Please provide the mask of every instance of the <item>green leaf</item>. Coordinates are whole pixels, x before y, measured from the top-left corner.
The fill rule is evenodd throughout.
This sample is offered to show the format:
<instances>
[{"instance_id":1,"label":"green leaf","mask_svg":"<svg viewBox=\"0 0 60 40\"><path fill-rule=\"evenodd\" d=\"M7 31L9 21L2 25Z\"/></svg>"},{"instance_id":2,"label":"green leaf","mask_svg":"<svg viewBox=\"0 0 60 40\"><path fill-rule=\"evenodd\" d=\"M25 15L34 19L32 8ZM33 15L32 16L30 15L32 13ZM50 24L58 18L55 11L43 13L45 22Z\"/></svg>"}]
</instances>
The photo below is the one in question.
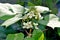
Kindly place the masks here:
<instances>
[{"instance_id":1,"label":"green leaf","mask_svg":"<svg viewBox=\"0 0 60 40\"><path fill-rule=\"evenodd\" d=\"M20 33L16 33L18 34L10 34L8 35L6 40L23 40L24 38L24 34Z\"/></svg>"},{"instance_id":2,"label":"green leaf","mask_svg":"<svg viewBox=\"0 0 60 40\"><path fill-rule=\"evenodd\" d=\"M60 28L58 28L57 30L59 37L60 35Z\"/></svg>"},{"instance_id":3,"label":"green leaf","mask_svg":"<svg viewBox=\"0 0 60 40\"><path fill-rule=\"evenodd\" d=\"M44 34L42 34L39 39L40 40L44 40Z\"/></svg>"},{"instance_id":4,"label":"green leaf","mask_svg":"<svg viewBox=\"0 0 60 40\"><path fill-rule=\"evenodd\" d=\"M34 40L34 38L30 37L31 38L28 37L27 39L27 37L23 40Z\"/></svg>"},{"instance_id":5,"label":"green leaf","mask_svg":"<svg viewBox=\"0 0 60 40\"><path fill-rule=\"evenodd\" d=\"M33 3L29 2L28 1L28 6L35 6Z\"/></svg>"},{"instance_id":6,"label":"green leaf","mask_svg":"<svg viewBox=\"0 0 60 40\"><path fill-rule=\"evenodd\" d=\"M46 27L46 26L41 24L39 24L38 28L43 31L44 30L47 30L45 29Z\"/></svg>"},{"instance_id":7,"label":"green leaf","mask_svg":"<svg viewBox=\"0 0 60 40\"><path fill-rule=\"evenodd\" d=\"M31 0L30 2L36 6L38 6L42 4L42 0Z\"/></svg>"},{"instance_id":8,"label":"green leaf","mask_svg":"<svg viewBox=\"0 0 60 40\"><path fill-rule=\"evenodd\" d=\"M24 2L22 2L19 0L17 0L17 4L19 4L23 6L24 4Z\"/></svg>"},{"instance_id":9,"label":"green leaf","mask_svg":"<svg viewBox=\"0 0 60 40\"><path fill-rule=\"evenodd\" d=\"M42 31L38 29L39 30L34 30L32 36L35 40L44 40L44 35Z\"/></svg>"},{"instance_id":10,"label":"green leaf","mask_svg":"<svg viewBox=\"0 0 60 40\"><path fill-rule=\"evenodd\" d=\"M2 20L6 20L11 18L15 16L13 15L14 16L6 15L1 17L0 18Z\"/></svg>"},{"instance_id":11,"label":"green leaf","mask_svg":"<svg viewBox=\"0 0 60 40\"><path fill-rule=\"evenodd\" d=\"M60 37L60 27L57 27L54 29L56 34Z\"/></svg>"},{"instance_id":12,"label":"green leaf","mask_svg":"<svg viewBox=\"0 0 60 40\"><path fill-rule=\"evenodd\" d=\"M42 20L41 19L38 23L43 25L47 25L48 21Z\"/></svg>"},{"instance_id":13,"label":"green leaf","mask_svg":"<svg viewBox=\"0 0 60 40\"><path fill-rule=\"evenodd\" d=\"M32 37L28 37L28 36L24 39L27 40L44 40L44 36L43 32L39 29L38 30L34 30L32 34Z\"/></svg>"},{"instance_id":14,"label":"green leaf","mask_svg":"<svg viewBox=\"0 0 60 40\"><path fill-rule=\"evenodd\" d=\"M46 5L52 10L52 14L57 14L58 11L55 5L57 1L58 0L46 0Z\"/></svg>"}]
</instances>

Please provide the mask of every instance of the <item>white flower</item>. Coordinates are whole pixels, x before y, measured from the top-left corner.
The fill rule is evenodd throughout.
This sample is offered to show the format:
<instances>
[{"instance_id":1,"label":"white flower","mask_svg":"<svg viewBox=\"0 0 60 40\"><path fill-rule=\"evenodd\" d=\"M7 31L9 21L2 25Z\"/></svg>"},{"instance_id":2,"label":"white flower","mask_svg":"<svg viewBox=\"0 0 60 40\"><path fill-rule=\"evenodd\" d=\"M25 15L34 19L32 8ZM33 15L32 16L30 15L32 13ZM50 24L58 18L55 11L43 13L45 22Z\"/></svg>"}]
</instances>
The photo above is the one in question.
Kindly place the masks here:
<instances>
[{"instance_id":1,"label":"white flower","mask_svg":"<svg viewBox=\"0 0 60 40\"><path fill-rule=\"evenodd\" d=\"M50 11L48 7L39 6L35 6L36 10L40 13L43 13L45 11Z\"/></svg>"},{"instance_id":2,"label":"white flower","mask_svg":"<svg viewBox=\"0 0 60 40\"><path fill-rule=\"evenodd\" d=\"M31 18L35 16L33 11L32 11L27 14L23 16L23 19Z\"/></svg>"},{"instance_id":3,"label":"white flower","mask_svg":"<svg viewBox=\"0 0 60 40\"><path fill-rule=\"evenodd\" d=\"M60 23L59 19L56 15L52 14L50 14L49 17L49 21L47 25L48 26L49 26L54 29L56 27L60 27ZM45 16L47 17L49 16ZM46 18L46 19L47 19L48 18Z\"/></svg>"},{"instance_id":4,"label":"white flower","mask_svg":"<svg viewBox=\"0 0 60 40\"><path fill-rule=\"evenodd\" d=\"M14 15L18 13L20 13L21 14L24 9L24 7L18 4L14 4L4 3L0 3L0 17L4 16L5 15Z\"/></svg>"},{"instance_id":5,"label":"white flower","mask_svg":"<svg viewBox=\"0 0 60 40\"><path fill-rule=\"evenodd\" d=\"M38 27L38 23L33 23L33 24L36 30L37 29L38 29L37 25Z\"/></svg>"},{"instance_id":6,"label":"white flower","mask_svg":"<svg viewBox=\"0 0 60 40\"><path fill-rule=\"evenodd\" d=\"M49 26L54 29L56 27L60 27L60 21L50 20L48 24L46 25Z\"/></svg>"},{"instance_id":7,"label":"white flower","mask_svg":"<svg viewBox=\"0 0 60 40\"><path fill-rule=\"evenodd\" d=\"M35 16L35 19L37 19L37 16Z\"/></svg>"},{"instance_id":8,"label":"white flower","mask_svg":"<svg viewBox=\"0 0 60 40\"><path fill-rule=\"evenodd\" d=\"M34 6L35 9L36 7L36 9L39 13L43 13L45 11L51 12L51 9L50 11L48 7L40 6ZM33 7L32 6L29 7L24 9L27 9L28 12L29 8Z\"/></svg>"},{"instance_id":9,"label":"white flower","mask_svg":"<svg viewBox=\"0 0 60 40\"><path fill-rule=\"evenodd\" d=\"M23 18L20 18L16 16L12 18L7 20L3 23L2 24L1 26L6 26L7 27L11 25L12 24L13 24Z\"/></svg>"},{"instance_id":10,"label":"white flower","mask_svg":"<svg viewBox=\"0 0 60 40\"><path fill-rule=\"evenodd\" d=\"M10 7L13 9L14 13L23 13L24 7L18 4L14 4Z\"/></svg>"},{"instance_id":11,"label":"white flower","mask_svg":"<svg viewBox=\"0 0 60 40\"><path fill-rule=\"evenodd\" d=\"M22 13L24 9L24 7L18 4L14 4L4 3L0 3L0 17L2 17L6 15L6 16L9 15L10 16L15 15L15 16L7 20L3 23L2 24L1 26L4 26L5 24L6 27L11 25L12 24L13 24L23 18L21 18L22 14Z\"/></svg>"},{"instance_id":12,"label":"white flower","mask_svg":"<svg viewBox=\"0 0 60 40\"><path fill-rule=\"evenodd\" d=\"M35 14L34 16L34 11L30 11L27 15L29 16L25 16L25 18L29 17L30 18L35 17L35 19L40 18L38 19L42 19L40 13L43 13L45 11L50 11L48 7L38 6L33 6L35 7L37 12L37 17ZM29 9L29 8L24 8L26 9L26 13ZM31 7L31 6L30 5L30 7Z\"/></svg>"},{"instance_id":13,"label":"white flower","mask_svg":"<svg viewBox=\"0 0 60 40\"><path fill-rule=\"evenodd\" d=\"M54 29L56 27L60 27L60 23L59 19L56 15L52 14L45 16L45 19L44 20L40 20L40 23L44 25L46 25Z\"/></svg>"},{"instance_id":14,"label":"white flower","mask_svg":"<svg viewBox=\"0 0 60 40\"><path fill-rule=\"evenodd\" d=\"M28 18L28 15L27 14L23 16L22 19L24 20Z\"/></svg>"},{"instance_id":15,"label":"white flower","mask_svg":"<svg viewBox=\"0 0 60 40\"><path fill-rule=\"evenodd\" d=\"M35 19L42 19L40 13L38 13L35 15Z\"/></svg>"},{"instance_id":16,"label":"white flower","mask_svg":"<svg viewBox=\"0 0 60 40\"><path fill-rule=\"evenodd\" d=\"M28 28L33 28L32 23L30 22L25 23L24 21L23 26L23 28L30 29Z\"/></svg>"},{"instance_id":17,"label":"white flower","mask_svg":"<svg viewBox=\"0 0 60 40\"><path fill-rule=\"evenodd\" d=\"M32 23L36 26L39 24L37 23Z\"/></svg>"},{"instance_id":18,"label":"white flower","mask_svg":"<svg viewBox=\"0 0 60 40\"><path fill-rule=\"evenodd\" d=\"M35 16L33 11L31 11L31 12L27 14L29 18L31 18Z\"/></svg>"}]
</instances>

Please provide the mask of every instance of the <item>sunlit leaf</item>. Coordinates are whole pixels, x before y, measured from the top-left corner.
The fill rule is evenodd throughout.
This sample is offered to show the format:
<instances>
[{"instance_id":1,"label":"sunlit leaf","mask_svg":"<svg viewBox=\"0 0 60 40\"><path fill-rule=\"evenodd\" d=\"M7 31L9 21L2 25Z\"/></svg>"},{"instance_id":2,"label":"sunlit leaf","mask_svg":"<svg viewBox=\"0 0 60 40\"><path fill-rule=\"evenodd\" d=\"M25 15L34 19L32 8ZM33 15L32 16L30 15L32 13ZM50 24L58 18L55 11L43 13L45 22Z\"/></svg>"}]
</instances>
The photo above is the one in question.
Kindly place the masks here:
<instances>
[{"instance_id":1,"label":"sunlit leaf","mask_svg":"<svg viewBox=\"0 0 60 40\"><path fill-rule=\"evenodd\" d=\"M32 36L35 40L44 40L44 35L42 31L38 29L39 30L34 30Z\"/></svg>"},{"instance_id":2,"label":"sunlit leaf","mask_svg":"<svg viewBox=\"0 0 60 40\"><path fill-rule=\"evenodd\" d=\"M7 40L23 40L24 38L24 34L20 33L16 33L18 34L9 34L6 39Z\"/></svg>"}]
</instances>

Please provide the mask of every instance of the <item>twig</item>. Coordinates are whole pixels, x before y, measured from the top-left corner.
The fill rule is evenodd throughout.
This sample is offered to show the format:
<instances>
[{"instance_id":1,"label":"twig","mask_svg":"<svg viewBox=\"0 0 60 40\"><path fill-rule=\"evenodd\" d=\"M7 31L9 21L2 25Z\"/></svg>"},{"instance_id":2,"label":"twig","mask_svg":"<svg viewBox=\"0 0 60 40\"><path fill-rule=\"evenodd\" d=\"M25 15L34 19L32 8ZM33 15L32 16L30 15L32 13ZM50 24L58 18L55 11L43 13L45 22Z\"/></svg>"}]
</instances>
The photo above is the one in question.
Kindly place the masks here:
<instances>
[{"instance_id":1,"label":"twig","mask_svg":"<svg viewBox=\"0 0 60 40\"><path fill-rule=\"evenodd\" d=\"M29 34L27 31L27 30L24 31L27 33L28 36Z\"/></svg>"},{"instance_id":2,"label":"twig","mask_svg":"<svg viewBox=\"0 0 60 40\"><path fill-rule=\"evenodd\" d=\"M29 32L31 35L32 30L31 28Z\"/></svg>"},{"instance_id":3,"label":"twig","mask_svg":"<svg viewBox=\"0 0 60 40\"><path fill-rule=\"evenodd\" d=\"M27 32L28 37L31 37L32 33L31 35L31 28L29 34L25 29L26 34Z\"/></svg>"}]
</instances>

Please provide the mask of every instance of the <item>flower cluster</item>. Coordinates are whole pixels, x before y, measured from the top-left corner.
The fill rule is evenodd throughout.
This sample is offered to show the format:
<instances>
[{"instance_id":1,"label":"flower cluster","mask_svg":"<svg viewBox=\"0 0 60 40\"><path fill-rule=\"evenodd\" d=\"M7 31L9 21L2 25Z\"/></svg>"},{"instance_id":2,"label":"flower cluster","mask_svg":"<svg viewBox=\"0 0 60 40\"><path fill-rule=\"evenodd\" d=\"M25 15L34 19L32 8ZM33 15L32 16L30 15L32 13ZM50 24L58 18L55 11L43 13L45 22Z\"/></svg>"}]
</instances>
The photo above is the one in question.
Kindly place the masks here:
<instances>
[{"instance_id":1,"label":"flower cluster","mask_svg":"<svg viewBox=\"0 0 60 40\"><path fill-rule=\"evenodd\" d=\"M4 23L3 22L1 26L6 26L6 27L11 25L12 24L16 23L17 21L22 20L22 22L21 22L23 26L21 27L23 28L30 29L28 28L33 28L38 29L38 28L39 23L37 22L43 18L41 15L41 13L43 13L45 11L50 11L48 7L38 6L31 6L27 8L26 6L26 8L18 4L11 4L7 3L3 4L5 3L0 3L0 17L4 17L5 15L14 16L11 18L7 17L9 18L5 19L6 20ZM8 19L8 20L7 21L7 19Z\"/></svg>"},{"instance_id":2,"label":"flower cluster","mask_svg":"<svg viewBox=\"0 0 60 40\"><path fill-rule=\"evenodd\" d=\"M46 8L44 9L44 7L42 7L44 10L41 11L39 9L42 9L39 6L35 6L35 7L30 8L30 10L28 10L28 12L22 17L22 20L23 20L23 28L29 29L30 28L40 29L38 28L38 25L39 23L38 22L39 20L41 20L42 16L39 14L45 11L44 10L46 10L49 11L48 7L47 9ZM35 19L36 21L34 21ZM38 10L39 10L39 11Z\"/></svg>"},{"instance_id":3,"label":"flower cluster","mask_svg":"<svg viewBox=\"0 0 60 40\"><path fill-rule=\"evenodd\" d=\"M24 21L23 25L23 29L24 28L30 29L28 28L33 28L32 23L30 22L25 23Z\"/></svg>"}]
</instances>

